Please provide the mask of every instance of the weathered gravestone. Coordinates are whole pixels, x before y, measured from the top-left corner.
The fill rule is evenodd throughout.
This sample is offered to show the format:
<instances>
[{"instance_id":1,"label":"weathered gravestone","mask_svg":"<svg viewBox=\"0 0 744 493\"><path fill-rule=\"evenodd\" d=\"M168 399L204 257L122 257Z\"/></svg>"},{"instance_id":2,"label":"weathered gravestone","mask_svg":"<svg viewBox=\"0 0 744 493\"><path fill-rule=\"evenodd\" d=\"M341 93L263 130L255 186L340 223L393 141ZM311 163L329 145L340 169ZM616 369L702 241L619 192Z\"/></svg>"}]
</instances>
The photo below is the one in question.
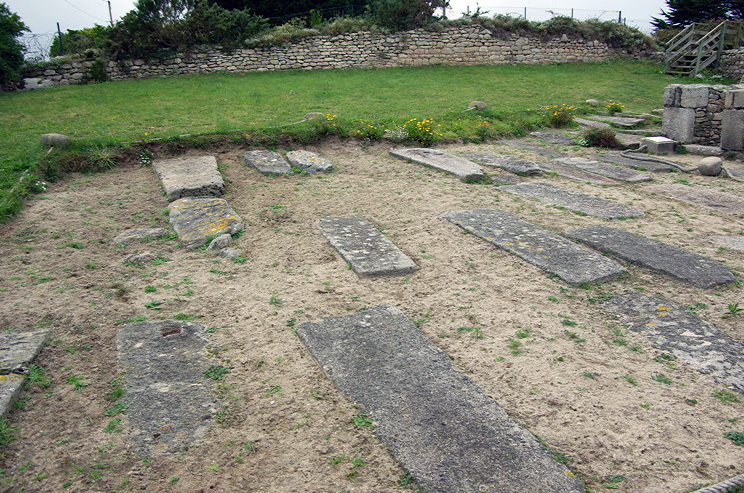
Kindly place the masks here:
<instances>
[{"instance_id":1,"label":"weathered gravestone","mask_svg":"<svg viewBox=\"0 0 744 493\"><path fill-rule=\"evenodd\" d=\"M490 166L494 166L514 174L525 176L530 176L543 174L543 170L536 163L505 154L495 153L482 153L464 153L463 157L481 164Z\"/></svg>"},{"instance_id":2,"label":"weathered gravestone","mask_svg":"<svg viewBox=\"0 0 744 493\"><path fill-rule=\"evenodd\" d=\"M349 397L376 421L375 433L389 448L404 468L414 476L418 485L426 492L439 493L507 492L512 493L576 493L585 491L581 483L524 429L507 415L494 400L490 398L466 376L455 370L449 357L426 338L423 333L395 307L379 306L356 314L304 323L298 326L297 333L327 375L341 392Z\"/></svg>"},{"instance_id":3,"label":"weathered gravestone","mask_svg":"<svg viewBox=\"0 0 744 493\"><path fill-rule=\"evenodd\" d=\"M326 217L321 219L319 229L332 245L351 266L352 270L361 277L376 277L402 275L418 270L416 264L368 221L360 217Z\"/></svg>"},{"instance_id":4,"label":"weathered gravestone","mask_svg":"<svg viewBox=\"0 0 744 493\"><path fill-rule=\"evenodd\" d=\"M578 285L585 283L599 283L611 280L627 272L621 265L605 257L506 212L492 209L477 209L448 212L442 217L483 239L562 279L569 284Z\"/></svg>"},{"instance_id":5,"label":"weathered gravestone","mask_svg":"<svg viewBox=\"0 0 744 493\"><path fill-rule=\"evenodd\" d=\"M168 159L157 159L153 161L152 165L163 185L168 202L185 197L208 196L220 196L224 191L224 183L221 175L218 170L217 161L214 156L209 155L205 156L190 156Z\"/></svg>"},{"instance_id":6,"label":"weathered gravestone","mask_svg":"<svg viewBox=\"0 0 744 493\"><path fill-rule=\"evenodd\" d=\"M503 186L498 189L524 197L538 200L574 211L609 220L618 218L639 217L643 216L644 212L637 208L609 200L604 199L547 183L537 182L532 182L515 185Z\"/></svg>"},{"instance_id":7,"label":"weathered gravestone","mask_svg":"<svg viewBox=\"0 0 744 493\"><path fill-rule=\"evenodd\" d=\"M636 182L650 181L652 179L649 175L633 170L609 164L578 157L565 158L557 159L558 162L567 166L574 167L620 181L635 183Z\"/></svg>"},{"instance_id":8,"label":"weathered gravestone","mask_svg":"<svg viewBox=\"0 0 744 493\"><path fill-rule=\"evenodd\" d=\"M563 157L566 155L562 153L549 148L543 145L529 143L519 140L508 139L506 140L501 140L496 143L500 144L507 145L521 148L543 156L553 158Z\"/></svg>"},{"instance_id":9,"label":"weathered gravestone","mask_svg":"<svg viewBox=\"0 0 744 493\"><path fill-rule=\"evenodd\" d=\"M597 115L589 115L586 119L607 123L614 126L627 128L631 128L646 122L643 118L631 117L609 116Z\"/></svg>"},{"instance_id":10,"label":"weathered gravestone","mask_svg":"<svg viewBox=\"0 0 744 493\"><path fill-rule=\"evenodd\" d=\"M594 156L595 159L641 171L658 172L670 172L674 169L672 166L657 162L640 159L635 159L622 155L618 152L611 152Z\"/></svg>"},{"instance_id":11,"label":"weathered gravestone","mask_svg":"<svg viewBox=\"0 0 744 493\"><path fill-rule=\"evenodd\" d=\"M621 184L619 181L571 166L564 165L556 161L540 162L539 167L545 172L551 172L570 179L602 186L617 186Z\"/></svg>"},{"instance_id":12,"label":"weathered gravestone","mask_svg":"<svg viewBox=\"0 0 744 493\"><path fill-rule=\"evenodd\" d=\"M529 134L551 143L562 145L572 146L577 144L576 139L567 135L561 133L553 132L534 131Z\"/></svg>"},{"instance_id":13,"label":"weathered gravestone","mask_svg":"<svg viewBox=\"0 0 744 493\"><path fill-rule=\"evenodd\" d=\"M695 368L702 373L711 375L715 380L744 394L744 342L729 337L707 321L703 320L686 308L675 305L665 299L636 292L632 292L619 296L615 296L603 305L615 312L630 329L644 335L657 349L668 352L683 362Z\"/></svg>"},{"instance_id":14,"label":"weathered gravestone","mask_svg":"<svg viewBox=\"0 0 744 493\"><path fill-rule=\"evenodd\" d=\"M466 159L454 156L438 150L426 148L402 148L389 151L391 155L405 160L453 174L465 182L477 182L484 181L486 177L482 169L475 163Z\"/></svg>"},{"instance_id":15,"label":"weathered gravestone","mask_svg":"<svg viewBox=\"0 0 744 493\"><path fill-rule=\"evenodd\" d=\"M639 235L615 228L599 225L571 230L565 233L568 237L576 239L591 247L632 263L640 265L652 271L670 275L684 281L703 288L709 288L735 282L737 278L722 264L712 259L686 251L668 244Z\"/></svg>"},{"instance_id":16,"label":"weathered gravestone","mask_svg":"<svg viewBox=\"0 0 744 493\"><path fill-rule=\"evenodd\" d=\"M213 238L222 234L229 234L233 235L243 230L244 224L242 220L224 199L205 197L189 197L174 201L169 206L169 221L178 235L180 241L188 248L197 248L205 244Z\"/></svg>"},{"instance_id":17,"label":"weathered gravestone","mask_svg":"<svg viewBox=\"0 0 744 493\"><path fill-rule=\"evenodd\" d=\"M245 163L253 167L260 172L264 174L274 175L291 174L292 170L289 164L278 152L266 150L247 151L244 157Z\"/></svg>"},{"instance_id":18,"label":"weathered gravestone","mask_svg":"<svg viewBox=\"0 0 744 493\"><path fill-rule=\"evenodd\" d=\"M0 334L0 417L4 417L12 406L25 381L25 376L28 372L28 368L39 353L48 335L47 331L12 332L3 330Z\"/></svg>"},{"instance_id":19,"label":"weathered gravestone","mask_svg":"<svg viewBox=\"0 0 744 493\"><path fill-rule=\"evenodd\" d=\"M301 151L289 151L286 156L291 165L299 168L303 171L311 174L329 171L333 169L333 164L329 160L309 151L299 150Z\"/></svg>"},{"instance_id":20,"label":"weathered gravestone","mask_svg":"<svg viewBox=\"0 0 744 493\"><path fill-rule=\"evenodd\" d=\"M132 437L139 452L148 455L162 453L182 452L205 436L218 409L218 403L210 390L214 381L209 379L210 363L203 355L208 341L204 334L204 327L198 323L166 320L149 322L138 322L127 325L118 333L117 342L119 365L126 381L126 392L121 400L128 406L126 414L133 430ZM211 367L213 376L221 374L215 367Z\"/></svg>"}]
</instances>

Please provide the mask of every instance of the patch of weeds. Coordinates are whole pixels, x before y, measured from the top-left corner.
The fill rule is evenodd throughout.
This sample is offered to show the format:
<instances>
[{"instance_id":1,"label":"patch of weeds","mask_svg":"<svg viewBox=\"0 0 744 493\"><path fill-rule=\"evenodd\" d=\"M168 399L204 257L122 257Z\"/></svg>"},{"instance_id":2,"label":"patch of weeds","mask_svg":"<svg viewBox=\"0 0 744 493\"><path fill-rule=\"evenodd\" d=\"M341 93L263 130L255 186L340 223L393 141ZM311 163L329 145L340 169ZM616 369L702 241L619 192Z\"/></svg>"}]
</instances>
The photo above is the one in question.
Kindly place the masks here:
<instances>
[{"instance_id":1,"label":"patch of weeds","mask_svg":"<svg viewBox=\"0 0 744 493\"><path fill-rule=\"evenodd\" d=\"M508 339L509 343L508 346L511 351L512 355L517 355L521 354L521 350L522 344L520 341L515 339L510 338Z\"/></svg>"},{"instance_id":2,"label":"patch of weeds","mask_svg":"<svg viewBox=\"0 0 744 493\"><path fill-rule=\"evenodd\" d=\"M49 388L53 383L51 379L49 379L44 368L35 364L33 364L28 367L27 377L24 383L24 388L27 390L37 387L43 389Z\"/></svg>"},{"instance_id":3,"label":"patch of weeds","mask_svg":"<svg viewBox=\"0 0 744 493\"><path fill-rule=\"evenodd\" d=\"M412 475L408 473L403 473L398 480L398 484L404 487L411 487L415 485L415 481L413 476Z\"/></svg>"},{"instance_id":4,"label":"patch of weeds","mask_svg":"<svg viewBox=\"0 0 744 493\"><path fill-rule=\"evenodd\" d=\"M94 262L92 261L90 261L85 264L85 268L91 270L95 270L99 269L98 265Z\"/></svg>"},{"instance_id":5,"label":"patch of weeds","mask_svg":"<svg viewBox=\"0 0 744 493\"><path fill-rule=\"evenodd\" d=\"M653 380L657 382L665 384L670 385L673 383L672 379L663 374L659 373L659 374L653 376L652 379Z\"/></svg>"},{"instance_id":6,"label":"patch of weeds","mask_svg":"<svg viewBox=\"0 0 744 493\"><path fill-rule=\"evenodd\" d=\"M548 300L557 303L558 303L561 301L555 296L552 295L547 297Z\"/></svg>"},{"instance_id":7,"label":"patch of weeds","mask_svg":"<svg viewBox=\"0 0 744 493\"><path fill-rule=\"evenodd\" d=\"M676 363L677 357L671 354L667 353L662 353L654 357L654 361L664 364L671 369L676 369Z\"/></svg>"},{"instance_id":8,"label":"patch of weeds","mask_svg":"<svg viewBox=\"0 0 744 493\"><path fill-rule=\"evenodd\" d=\"M585 371L581 373L583 377L592 379L596 379L596 374L595 374L591 372Z\"/></svg>"},{"instance_id":9,"label":"patch of weeds","mask_svg":"<svg viewBox=\"0 0 744 493\"><path fill-rule=\"evenodd\" d=\"M736 431L723 432L723 436L731 440L738 446L744 446L744 433Z\"/></svg>"},{"instance_id":10,"label":"patch of weeds","mask_svg":"<svg viewBox=\"0 0 744 493\"><path fill-rule=\"evenodd\" d=\"M727 404L733 403L737 403L741 402L740 398L738 397L736 393L730 391L725 389L720 389L722 390L717 390L712 393L712 397L716 398Z\"/></svg>"},{"instance_id":11,"label":"patch of weeds","mask_svg":"<svg viewBox=\"0 0 744 493\"><path fill-rule=\"evenodd\" d=\"M123 420L120 418L114 418L109 421L103 431L107 433L120 433L124 430L119 426Z\"/></svg>"},{"instance_id":12,"label":"patch of weeds","mask_svg":"<svg viewBox=\"0 0 744 493\"><path fill-rule=\"evenodd\" d=\"M6 418L0 418L0 445L6 445L16 439L14 433L17 429L17 428L11 426L9 420Z\"/></svg>"},{"instance_id":13,"label":"patch of weeds","mask_svg":"<svg viewBox=\"0 0 744 493\"><path fill-rule=\"evenodd\" d=\"M212 268L207 272L219 275L225 275L228 274L224 271L214 268Z\"/></svg>"},{"instance_id":14,"label":"patch of weeds","mask_svg":"<svg viewBox=\"0 0 744 493\"><path fill-rule=\"evenodd\" d=\"M120 325L128 323L146 321L148 317L144 316L137 316L124 320L117 321L113 324L115 325Z\"/></svg>"},{"instance_id":15,"label":"patch of weeds","mask_svg":"<svg viewBox=\"0 0 744 493\"><path fill-rule=\"evenodd\" d=\"M71 373L66 379L67 383L73 385L75 391L79 391L88 385L84 380L83 376L76 375Z\"/></svg>"},{"instance_id":16,"label":"patch of weeds","mask_svg":"<svg viewBox=\"0 0 744 493\"><path fill-rule=\"evenodd\" d=\"M171 486L176 484L179 480L180 478L176 476L174 476L170 478L168 482Z\"/></svg>"},{"instance_id":17,"label":"patch of weeds","mask_svg":"<svg viewBox=\"0 0 744 493\"><path fill-rule=\"evenodd\" d=\"M569 331L565 331L566 336L571 340L577 343L582 343L586 342L586 339L579 336L577 333Z\"/></svg>"},{"instance_id":18,"label":"patch of weeds","mask_svg":"<svg viewBox=\"0 0 744 493\"><path fill-rule=\"evenodd\" d=\"M204 377L217 381L221 381L230 373L230 369L225 367L221 365L210 365L208 369L204 373Z\"/></svg>"},{"instance_id":19,"label":"patch of weeds","mask_svg":"<svg viewBox=\"0 0 744 493\"><path fill-rule=\"evenodd\" d=\"M699 309L707 309L708 305L707 304L698 302L693 305L694 304L688 305L685 307L694 312Z\"/></svg>"},{"instance_id":20,"label":"patch of weeds","mask_svg":"<svg viewBox=\"0 0 744 493\"><path fill-rule=\"evenodd\" d=\"M744 312L744 308L740 307L739 301L734 303L730 303L727 307L728 312L721 318L726 319L739 316Z\"/></svg>"},{"instance_id":21,"label":"patch of weeds","mask_svg":"<svg viewBox=\"0 0 744 493\"><path fill-rule=\"evenodd\" d=\"M631 385L634 386L638 386L638 383L634 376L628 375L623 378Z\"/></svg>"},{"instance_id":22,"label":"patch of weeds","mask_svg":"<svg viewBox=\"0 0 744 493\"><path fill-rule=\"evenodd\" d=\"M459 328L458 327L457 332L469 332L474 340L479 340L484 338L484 335L482 333L482 328L478 327L468 327L464 326Z\"/></svg>"},{"instance_id":23,"label":"patch of weeds","mask_svg":"<svg viewBox=\"0 0 744 493\"><path fill-rule=\"evenodd\" d=\"M561 323L562 325L572 327L577 325L577 322L567 317L561 320Z\"/></svg>"},{"instance_id":24,"label":"patch of weeds","mask_svg":"<svg viewBox=\"0 0 744 493\"><path fill-rule=\"evenodd\" d=\"M600 485L608 489L616 489L620 488L620 483L627 481L626 477L622 475L613 475L604 479Z\"/></svg>"},{"instance_id":25,"label":"patch of weeds","mask_svg":"<svg viewBox=\"0 0 744 493\"><path fill-rule=\"evenodd\" d=\"M128 405L125 404L121 402L116 402L113 406L106 409L105 414L107 416L116 416L120 414L128 409Z\"/></svg>"},{"instance_id":26,"label":"patch of weeds","mask_svg":"<svg viewBox=\"0 0 744 493\"><path fill-rule=\"evenodd\" d=\"M202 315L190 315L182 313L177 313L173 318L180 321L190 321L202 318Z\"/></svg>"},{"instance_id":27,"label":"patch of weeds","mask_svg":"<svg viewBox=\"0 0 744 493\"><path fill-rule=\"evenodd\" d=\"M531 328L528 327L523 329L518 330L515 334L517 338L522 339L523 339L531 337Z\"/></svg>"},{"instance_id":28,"label":"patch of weeds","mask_svg":"<svg viewBox=\"0 0 744 493\"><path fill-rule=\"evenodd\" d=\"M77 242L70 242L62 246L62 248L68 248L79 249L83 249L83 245L81 243Z\"/></svg>"},{"instance_id":29,"label":"patch of weeds","mask_svg":"<svg viewBox=\"0 0 744 493\"><path fill-rule=\"evenodd\" d=\"M431 309L428 309L424 314L414 319L413 322L419 328L429 321L431 314Z\"/></svg>"},{"instance_id":30,"label":"patch of weeds","mask_svg":"<svg viewBox=\"0 0 744 493\"><path fill-rule=\"evenodd\" d=\"M121 398L126 392L126 391L123 385L123 380L120 376L111 380L109 384L112 389L106 394L105 398L111 401L115 401Z\"/></svg>"},{"instance_id":31,"label":"patch of weeds","mask_svg":"<svg viewBox=\"0 0 744 493\"><path fill-rule=\"evenodd\" d=\"M278 293L274 292L275 293L272 293L270 297L269 304L276 307L281 307L283 304L283 302L279 296Z\"/></svg>"},{"instance_id":32,"label":"patch of weeds","mask_svg":"<svg viewBox=\"0 0 744 493\"><path fill-rule=\"evenodd\" d=\"M157 292L157 288L156 287L151 285L147 285L144 289L144 292L149 293L153 293Z\"/></svg>"},{"instance_id":33,"label":"patch of weeds","mask_svg":"<svg viewBox=\"0 0 744 493\"><path fill-rule=\"evenodd\" d=\"M236 257L231 259L233 263L243 263L247 261L249 259L246 257L241 255L241 256Z\"/></svg>"},{"instance_id":34,"label":"patch of weeds","mask_svg":"<svg viewBox=\"0 0 744 493\"><path fill-rule=\"evenodd\" d=\"M172 260L169 259L161 256L157 256L155 260L150 261L151 265L156 266L161 265Z\"/></svg>"},{"instance_id":35,"label":"patch of weeds","mask_svg":"<svg viewBox=\"0 0 744 493\"><path fill-rule=\"evenodd\" d=\"M150 302L149 302L144 305L146 309L160 310L165 302L161 300L155 300Z\"/></svg>"},{"instance_id":36,"label":"patch of weeds","mask_svg":"<svg viewBox=\"0 0 744 493\"><path fill-rule=\"evenodd\" d=\"M214 333L221 329L218 327L209 327L205 329L205 332L210 333Z\"/></svg>"},{"instance_id":37,"label":"patch of weeds","mask_svg":"<svg viewBox=\"0 0 744 493\"><path fill-rule=\"evenodd\" d=\"M264 397L270 397L268 396L274 395L282 391L282 387L279 385L275 385L267 389L264 393Z\"/></svg>"},{"instance_id":38,"label":"patch of weeds","mask_svg":"<svg viewBox=\"0 0 744 493\"><path fill-rule=\"evenodd\" d=\"M613 298L614 296L615 295L607 294L600 294L595 297L590 297L586 300L590 302L588 303L594 304L599 301L607 301Z\"/></svg>"},{"instance_id":39,"label":"patch of weeds","mask_svg":"<svg viewBox=\"0 0 744 493\"><path fill-rule=\"evenodd\" d=\"M361 427L367 428L374 431L376 421L371 415L365 414L358 414L352 417L352 421L354 425Z\"/></svg>"}]
</instances>

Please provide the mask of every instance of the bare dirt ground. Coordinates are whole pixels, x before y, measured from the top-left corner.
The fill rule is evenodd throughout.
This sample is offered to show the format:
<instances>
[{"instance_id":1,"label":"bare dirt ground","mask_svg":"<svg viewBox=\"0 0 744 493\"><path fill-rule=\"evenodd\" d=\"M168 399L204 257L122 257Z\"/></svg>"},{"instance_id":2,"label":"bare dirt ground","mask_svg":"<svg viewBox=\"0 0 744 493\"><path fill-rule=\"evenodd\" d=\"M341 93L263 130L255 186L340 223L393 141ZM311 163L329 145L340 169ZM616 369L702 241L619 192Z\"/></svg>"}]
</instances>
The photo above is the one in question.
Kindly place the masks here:
<instances>
[{"instance_id":1,"label":"bare dirt ground","mask_svg":"<svg viewBox=\"0 0 744 493\"><path fill-rule=\"evenodd\" d=\"M422 331L516 420L547 443L596 492L684 492L744 473L744 449L722 435L727 431L744 431L744 404L712 396L724 387L685 365L663 359L643 336L628 331L600 306L604 296L636 289L689 307L734 338L744 340L744 316L722 319L730 303L744 304L741 287L704 290L631 265L628 277L588 289L571 287L438 217L449 210L496 207L557 232L604 222L505 193L488 184L463 184L453 177L387 156L392 143L364 147L356 142L332 141L306 148L333 160L336 172L313 176L266 177L242 165L242 148L215 150L229 186L225 197L246 222L246 233L236 241L248 260L239 264L208 252L182 249L174 239L116 247L111 240L125 228L167 226L166 200L151 168L131 165L98 175L71 175L31 201L19 218L0 227L0 329L22 331L45 327L53 334L38 360L54 383L49 388L35 387L25 392L10 417L17 438L4 448L0 490L12 492L211 492L408 492L398 481L405 473L369 429L353 425L352 417L362 411L334 388L292 330L303 321L346 314L381 304L395 305L420 325ZM209 357L232 371L214 390L224 405L208 437L182 454L141 457L131 446L126 415L106 416L113 402L106 397L118 375L115 337L124 322L134 317L169 318L181 313L196 317L210 330ZM648 213L642 218L610 223L724 262L740 278L744 277L744 253L714 248L705 237L744 233L742 218L644 193L636 184L605 188L547 176L554 183L639 207ZM316 230L320 217L332 215L362 215L378 226L421 267L410 277L359 279ZM744 184L725 179L671 173L654 176L656 183L682 182L744 196ZM447 146L448 152L497 150L531 158L530 153L494 144ZM122 264L127 254L148 249L163 259L140 268ZM154 300L163 302L158 310L145 307ZM671 383L653 380L662 373ZM582 150L555 147L576 154Z\"/></svg>"}]
</instances>

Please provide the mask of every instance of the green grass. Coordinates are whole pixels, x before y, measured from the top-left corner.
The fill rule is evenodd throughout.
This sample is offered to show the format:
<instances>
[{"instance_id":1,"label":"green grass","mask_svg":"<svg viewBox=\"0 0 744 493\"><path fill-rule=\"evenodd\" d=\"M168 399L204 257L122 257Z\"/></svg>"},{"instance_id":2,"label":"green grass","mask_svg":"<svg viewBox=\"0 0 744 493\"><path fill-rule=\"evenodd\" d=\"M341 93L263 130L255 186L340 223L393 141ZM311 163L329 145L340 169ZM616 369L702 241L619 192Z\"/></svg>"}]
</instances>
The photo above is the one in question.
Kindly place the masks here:
<instances>
[{"instance_id":1,"label":"green grass","mask_svg":"<svg viewBox=\"0 0 744 493\"><path fill-rule=\"evenodd\" d=\"M261 72L238 74L215 74L110 82L95 85L67 86L32 92L0 93L0 133L4 136L0 147L0 221L21 207L16 197L6 193L17 184L23 170L31 168L31 177L15 189L23 195L37 177L34 166L44 153L38 144L41 133L56 132L67 134L76 142L76 150L89 156L89 161L100 163L101 148L126 142L163 138L170 139L183 134L201 134L237 132L258 135L291 132L300 137L312 131L308 123L291 126L311 110L336 115L335 123L351 134L364 123L393 128L411 119L433 118L444 138L474 138L519 132L541 120L541 107L561 103L575 104L590 98L621 101L628 111L647 111L661 106L664 87L671 83L700 81L678 79L662 74L661 65L646 61L619 61L593 64L574 64L452 67L440 66L410 68ZM489 112L463 111L471 100L485 100L492 106ZM490 121L490 134L477 129L484 118ZM108 168L108 159L98 169Z\"/></svg>"}]
</instances>

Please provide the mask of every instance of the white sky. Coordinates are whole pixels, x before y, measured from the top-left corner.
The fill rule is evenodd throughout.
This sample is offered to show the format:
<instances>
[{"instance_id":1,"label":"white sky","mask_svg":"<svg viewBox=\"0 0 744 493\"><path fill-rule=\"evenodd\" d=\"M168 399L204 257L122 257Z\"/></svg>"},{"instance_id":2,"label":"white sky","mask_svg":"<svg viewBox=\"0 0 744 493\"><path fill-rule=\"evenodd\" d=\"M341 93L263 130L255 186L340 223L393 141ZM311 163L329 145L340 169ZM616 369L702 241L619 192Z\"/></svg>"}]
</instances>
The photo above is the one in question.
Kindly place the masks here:
<instances>
[{"instance_id":1,"label":"white sky","mask_svg":"<svg viewBox=\"0 0 744 493\"><path fill-rule=\"evenodd\" d=\"M457 18L469 6L472 12L479 2L481 9L491 11L488 15L503 14L522 15L526 5L528 20L544 20L550 17L549 9L560 15L570 15L572 7L576 18L582 19L596 17L606 20L617 19L619 9L627 23L648 32L651 28L649 23L652 16L658 16L661 8L666 8L666 0L481 0L450 0L452 7L448 14L450 18ZM109 20L108 4L106 0L0 0L8 5L10 10L17 13L34 34L52 33L56 31L56 23L59 22L62 30L90 27L96 24L106 24ZM110 0L114 20L118 19L133 8L134 0Z\"/></svg>"}]
</instances>

